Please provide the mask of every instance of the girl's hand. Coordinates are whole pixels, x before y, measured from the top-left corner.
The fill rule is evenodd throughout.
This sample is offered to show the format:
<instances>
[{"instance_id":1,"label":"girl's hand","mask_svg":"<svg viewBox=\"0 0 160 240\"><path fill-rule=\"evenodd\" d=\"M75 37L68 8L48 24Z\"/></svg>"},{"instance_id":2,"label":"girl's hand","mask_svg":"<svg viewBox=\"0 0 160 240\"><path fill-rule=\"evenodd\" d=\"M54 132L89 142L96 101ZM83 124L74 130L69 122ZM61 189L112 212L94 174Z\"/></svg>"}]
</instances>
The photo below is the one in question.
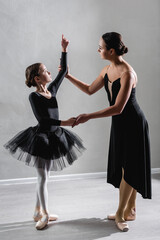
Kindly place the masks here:
<instances>
[{"instance_id":1,"label":"girl's hand","mask_svg":"<svg viewBox=\"0 0 160 240\"><path fill-rule=\"evenodd\" d=\"M67 120L67 126L73 126L74 122L75 124L76 118L73 117Z\"/></svg>"},{"instance_id":2,"label":"girl's hand","mask_svg":"<svg viewBox=\"0 0 160 240\"><path fill-rule=\"evenodd\" d=\"M65 76L67 78L69 74L69 66L67 66L67 72ZM61 69L61 65L59 65L58 70L59 71L61 71L62 67Z\"/></svg>"},{"instance_id":3,"label":"girl's hand","mask_svg":"<svg viewBox=\"0 0 160 240\"><path fill-rule=\"evenodd\" d=\"M62 47L62 52L66 52L69 42L70 41L65 38L64 37L63 33L62 35L61 45Z\"/></svg>"},{"instance_id":4,"label":"girl's hand","mask_svg":"<svg viewBox=\"0 0 160 240\"><path fill-rule=\"evenodd\" d=\"M73 126L75 122L76 118L73 117L67 120L62 120L61 122L61 126Z\"/></svg>"},{"instance_id":5,"label":"girl's hand","mask_svg":"<svg viewBox=\"0 0 160 240\"><path fill-rule=\"evenodd\" d=\"M88 114L82 114L78 116L75 121L73 125L71 126L73 127L82 123L84 123L88 121L90 119Z\"/></svg>"}]
</instances>

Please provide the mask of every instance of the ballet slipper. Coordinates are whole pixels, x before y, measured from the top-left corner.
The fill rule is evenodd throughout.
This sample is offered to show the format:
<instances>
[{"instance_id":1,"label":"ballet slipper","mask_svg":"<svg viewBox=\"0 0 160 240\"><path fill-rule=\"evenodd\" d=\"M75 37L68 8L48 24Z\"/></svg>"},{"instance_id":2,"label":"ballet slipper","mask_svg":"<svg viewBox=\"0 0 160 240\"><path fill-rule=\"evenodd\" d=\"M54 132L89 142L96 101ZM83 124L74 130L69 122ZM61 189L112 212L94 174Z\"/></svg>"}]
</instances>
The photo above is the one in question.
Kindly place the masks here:
<instances>
[{"instance_id":1,"label":"ballet slipper","mask_svg":"<svg viewBox=\"0 0 160 240\"><path fill-rule=\"evenodd\" d=\"M136 218L136 213L135 209L131 209L131 210L130 214L126 217L123 218L127 221L134 221ZM109 214L107 217L108 220L115 220L115 216L116 218L115 214Z\"/></svg>"},{"instance_id":2,"label":"ballet slipper","mask_svg":"<svg viewBox=\"0 0 160 240\"><path fill-rule=\"evenodd\" d=\"M115 216L116 218L115 214L109 214L107 217L108 220L115 220Z\"/></svg>"},{"instance_id":3,"label":"ballet slipper","mask_svg":"<svg viewBox=\"0 0 160 240\"><path fill-rule=\"evenodd\" d=\"M132 208L128 215L126 213L127 217L125 217L125 220L128 221L134 221L136 218L136 212L135 207L133 210Z\"/></svg>"},{"instance_id":4,"label":"ballet slipper","mask_svg":"<svg viewBox=\"0 0 160 240\"><path fill-rule=\"evenodd\" d=\"M42 214L40 212L36 212L35 214L34 212L33 219L36 223L37 222L42 218Z\"/></svg>"},{"instance_id":5,"label":"ballet slipper","mask_svg":"<svg viewBox=\"0 0 160 240\"><path fill-rule=\"evenodd\" d=\"M36 223L36 226L35 226L37 230L42 230L43 229L48 225L49 217L48 215L43 215L41 219Z\"/></svg>"},{"instance_id":6,"label":"ballet slipper","mask_svg":"<svg viewBox=\"0 0 160 240\"><path fill-rule=\"evenodd\" d=\"M37 222L42 218L42 214L41 213L38 213L34 214L33 218L35 222ZM58 215L54 214L50 215L49 216L48 222L49 221L54 221L58 220Z\"/></svg>"},{"instance_id":7,"label":"ballet slipper","mask_svg":"<svg viewBox=\"0 0 160 240\"><path fill-rule=\"evenodd\" d=\"M54 214L50 214L52 215L49 215L49 221L54 221L58 220L58 215Z\"/></svg>"},{"instance_id":8,"label":"ballet slipper","mask_svg":"<svg viewBox=\"0 0 160 240\"><path fill-rule=\"evenodd\" d=\"M120 230L124 232L127 232L129 230L129 226L128 225L125 221L123 222L119 222L115 221L118 228Z\"/></svg>"}]
</instances>

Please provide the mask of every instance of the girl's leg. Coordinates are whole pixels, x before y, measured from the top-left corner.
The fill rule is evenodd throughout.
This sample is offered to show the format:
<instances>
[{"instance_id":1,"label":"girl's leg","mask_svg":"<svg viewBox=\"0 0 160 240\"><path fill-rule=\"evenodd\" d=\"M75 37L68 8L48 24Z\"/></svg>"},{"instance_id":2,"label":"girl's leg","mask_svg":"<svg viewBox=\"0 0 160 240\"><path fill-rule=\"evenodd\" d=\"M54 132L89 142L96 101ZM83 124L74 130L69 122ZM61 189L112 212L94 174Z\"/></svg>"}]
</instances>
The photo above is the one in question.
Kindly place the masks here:
<instances>
[{"instance_id":1,"label":"girl's leg","mask_svg":"<svg viewBox=\"0 0 160 240\"><path fill-rule=\"evenodd\" d=\"M40 218L40 213L36 220L38 220L37 224L36 225L36 229L38 230L42 229L47 225L49 220L48 205L48 192L47 187L48 171L46 169L38 168L37 169L38 178L37 191L37 209L39 209L39 203L41 208L42 214ZM39 216L39 220L38 218Z\"/></svg>"},{"instance_id":2,"label":"girl's leg","mask_svg":"<svg viewBox=\"0 0 160 240\"><path fill-rule=\"evenodd\" d=\"M37 220L36 228L39 230L44 228L48 223L48 221L55 221L59 218L58 217L57 215L53 215L49 216L48 205L48 195L47 182L49 175L50 172L48 168L44 169L39 169L38 167L37 171L38 177L37 192L36 209L38 212L37 219L35 216L34 218L35 222ZM40 211L41 209L42 213L41 215Z\"/></svg>"},{"instance_id":3,"label":"girl's leg","mask_svg":"<svg viewBox=\"0 0 160 240\"><path fill-rule=\"evenodd\" d=\"M37 192L36 209L39 210L41 206L41 209L43 214L47 214L48 216L48 193L47 184L48 176L49 172L45 169L44 169L37 168L38 180L37 188Z\"/></svg>"},{"instance_id":4,"label":"girl's leg","mask_svg":"<svg viewBox=\"0 0 160 240\"><path fill-rule=\"evenodd\" d=\"M40 212L40 202L38 192L38 187L37 185L36 198L35 211L36 212Z\"/></svg>"},{"instance_id":5,"label":"girl's leg","mask_svg":"<svg viewBox=\"0 0 160 240\"><path fill-rule=\"evenodd\" d=\"M38 187L37 185L36 196L36 202L35 209L33 217L34 221L36 222L42 217L41 212L40 202L38 192Z\"/></svg>"}]
</instances>

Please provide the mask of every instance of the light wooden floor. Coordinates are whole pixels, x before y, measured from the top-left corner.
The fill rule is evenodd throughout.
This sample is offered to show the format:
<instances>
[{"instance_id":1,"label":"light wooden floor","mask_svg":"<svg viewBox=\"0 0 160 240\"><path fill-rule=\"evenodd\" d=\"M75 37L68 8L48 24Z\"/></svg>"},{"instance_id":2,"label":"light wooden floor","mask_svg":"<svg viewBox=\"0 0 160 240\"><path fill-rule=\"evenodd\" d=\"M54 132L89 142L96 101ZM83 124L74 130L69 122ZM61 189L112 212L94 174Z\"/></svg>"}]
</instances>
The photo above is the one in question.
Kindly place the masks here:
<instances>
[{"instance_id":1,"label":"light wooden floor","mask_svg":"<svg viewBox=\"0 0 160 240\"><path fill-rule=\"evenodd\" d=\"M46 229L41 231L37 231L34 226L36 224L32 221L32 217L34 206L36 184L0 185L0 240L42 240L93 240L97 239L128 240L156 240L160 239L160 175L155 174L152 176L153 180L153 200L144 200L139 194L137 200L137 219L133 222L129 222L130 229L127 233L120 232L116 227L114 221L109 221L104 218L110 213L114 213L116 209L118 201L118 190L106 183L106 179L91 179L49 182L48 186L49 192L49 198L50 212L55 213L59 215L59 220L55 223L50 223Z\"/></svg>"}]
</instances>

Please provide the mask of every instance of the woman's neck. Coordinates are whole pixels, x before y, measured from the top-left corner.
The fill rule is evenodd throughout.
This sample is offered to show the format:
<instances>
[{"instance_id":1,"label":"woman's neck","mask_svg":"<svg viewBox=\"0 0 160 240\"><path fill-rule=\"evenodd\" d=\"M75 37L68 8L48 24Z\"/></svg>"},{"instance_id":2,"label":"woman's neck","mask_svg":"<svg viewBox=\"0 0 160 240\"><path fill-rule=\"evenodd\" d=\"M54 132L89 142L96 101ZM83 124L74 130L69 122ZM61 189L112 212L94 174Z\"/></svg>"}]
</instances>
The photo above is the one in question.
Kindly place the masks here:
<instances>
[{"instance_id":1,"label":"woman's neck","mask_svg":"<svg viewBox=\"0 0 160 240\"><path fill-rule=\"evenodd\" d=\"M115 67L116 67L124 62L124 58L123 60L122 56L116 56L111 59L110 60L112 66Z\"/></svg>"}]
</instances>

